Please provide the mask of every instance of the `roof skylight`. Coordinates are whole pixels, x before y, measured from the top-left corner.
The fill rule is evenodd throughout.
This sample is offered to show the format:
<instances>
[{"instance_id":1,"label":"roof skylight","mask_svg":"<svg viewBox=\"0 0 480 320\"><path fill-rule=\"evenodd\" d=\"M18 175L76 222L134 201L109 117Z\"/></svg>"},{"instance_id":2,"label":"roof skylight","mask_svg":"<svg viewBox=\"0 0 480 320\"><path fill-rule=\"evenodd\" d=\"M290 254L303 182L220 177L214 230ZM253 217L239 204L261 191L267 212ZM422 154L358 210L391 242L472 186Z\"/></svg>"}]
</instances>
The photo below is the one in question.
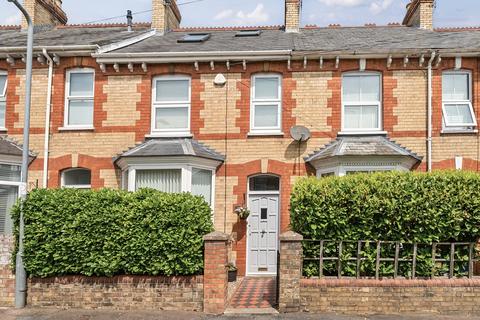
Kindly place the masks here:
<instances>
[{"instance_id":1,"label":"roof skylight","mask_svg":"<svg viewBox=\"0 0 480 320\"><path fill-rule=\"evenodd\" d=\"M261 34L261 30L242 30L238 32L237 32L235 36L238 37L250 37L259 36Z\"/></svg>"},{"instance_id":2,"label":"roof skylight","mask_svg":"<svg viewBox=\"0 0 480 320\"><path fill-rule=\"evenodd\" d=\"M203 42L209 39L210 38L210 34L206 33L193 33L185 35L183 38L182 38L177 41L180 43L188 43Z\"/></svg>"}]
</instances>

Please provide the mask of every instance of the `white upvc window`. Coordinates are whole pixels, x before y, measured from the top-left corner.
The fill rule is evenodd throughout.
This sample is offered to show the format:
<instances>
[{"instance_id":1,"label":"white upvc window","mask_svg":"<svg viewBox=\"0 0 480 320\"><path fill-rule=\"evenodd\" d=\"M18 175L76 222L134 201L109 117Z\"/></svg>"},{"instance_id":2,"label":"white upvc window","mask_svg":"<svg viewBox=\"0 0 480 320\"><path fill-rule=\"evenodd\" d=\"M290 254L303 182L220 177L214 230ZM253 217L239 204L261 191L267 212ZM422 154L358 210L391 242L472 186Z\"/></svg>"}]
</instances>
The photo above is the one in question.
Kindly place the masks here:
<instances>
[{"instance_id":1,"label":"white upvc window","mask_svg":"<svg viewBox=\"0 0 480 320\"><path fill-rule=\"evenodd\" d=\"M252 77L251 101L250 118L250 130L252 134L278 134L282 132L282 79L280 75L270 74L257 74Z\"/></svg>"},{"instance_id":2,"label":"white upvc window","mask_svg":"<svg viewBox=\"0 0 480 320\"><path fill-rule=\"evenodd\" d=\"M95 73L93 69L85 68L80 68L78 69L68 70L66 76L65 113L64 124L65 128L76 129L93 129L94 99L94 91Z\"/></svg>"},{"instance_id":3,"label":"white upvc window","mask_svg":"<svg viewBox=\"0 0 480 320\"><path fill-rule=\"evenodd\" d=\"M444 71L442 77L442 91L443 125L445 130L467 130L472 129L477 126L477 122L475 116L472 103L472 86L471 73L468 71Z\"/></svg>"},{"instance_id":4,"label":"white upvc window","mask_svg":"<svg viewBox=\"0 0 480 320\"><path fill-rule=\"evenodd\" d=\"M382 130L382 88L381 74L377 73L359 72L361 73L347 73L343 75L342 84L342 131L349 132L369 132Z\"/></svg>"},{"instance_id":5,"label":"white upvc window","mask_svg":"<svg viewBox=\"0 0 480 320\"><path fill-rule=\"evenodd\" d=\"M81 168L72 168L65 170L61 173L61 186L65 188L86 189L91 189L91 172L89 169Z\"/></svg>"},{"instance_id":6,"label":"white upvc window","mask_svg":"<svg viewBox=\"0 0 480 320\"><path fill-rule=\"evenodd\" d=\"M173 76L162 76L158 77L153 80L152 115L151 130L152 135L167 136L175 137L180 136L190 136L191 100L191 77L175 75Z\"/></svg>"},{"instance_id":7,"label":"white upvc window","mask_svg":"<svg viewBox=\"0 0 480 320\"><path fill-rule=\"evenodd\" d=\"M215 190L215 170L207 167L184 165L175 165L136 165L128 168L123 175L124 179L129 179L125 183L129 191L135 191L144 188L151 188L168 193L174 193L189 192L195 195L203 197L207 203L213 207Z\"/></svg>"},{"instance_id":8,"label":"white upvc window","mask_svg":"<svg viewBox=\"0 0 480 320\"><path fill-rule=\"evenodd\" d=\"M7 73L3 71L0 71L0 130L5 129L6 106L6 102L7 82Z\"/></svg>"}]
</instances>

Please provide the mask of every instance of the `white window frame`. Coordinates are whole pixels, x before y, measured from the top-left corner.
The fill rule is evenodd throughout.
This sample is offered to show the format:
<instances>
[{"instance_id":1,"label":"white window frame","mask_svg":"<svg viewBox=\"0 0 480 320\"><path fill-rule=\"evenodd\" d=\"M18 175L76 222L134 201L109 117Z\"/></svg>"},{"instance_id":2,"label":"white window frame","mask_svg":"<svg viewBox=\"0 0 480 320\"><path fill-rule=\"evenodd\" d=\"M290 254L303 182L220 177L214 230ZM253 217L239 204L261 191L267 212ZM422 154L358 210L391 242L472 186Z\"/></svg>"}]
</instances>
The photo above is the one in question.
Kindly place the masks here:
<instances>
[{"instance_id":1,"label":"white window frame","mask_svg":"<svg viewBox=\"0 0 480 320\"><path fill-rule=\"evenodd\" d=\"M94 121L94 110L93 111L92 123L89 125L69 125L69 117L70 101L81 100L91 100L93 104L93 110L94 108L95 90L95 70L92 68L76 68L74 69L69 69L66 73L65 97L64 120L64 128L60 129L68 129L87 130L94 129L93 123ZM93 74L92 91L92 96L70 97L70 87L71 75L77 73L89 73Z\"/></svg>"},{"instance_id":2,"label":"white window frame","mask_svg":"<svg viewBox=\"0 0 480 320\"><path fill-rule=\"evenodd\" d=\"M8 83L8 74L6 71L0 70L0 76L6 76L6 80L5 85L3 92L0 92L0 102L4 102L5 104L5 119L3 119L3 121L4 125L2 127L0 124L0 131L5 131L6 129L6 98Z\"/></svg>"},{"instance_id":3,"label":"white window frame","mask_svg":"<svg viewBox=\"0 0 480 320\"><path fill-rule=\"evenodd\" d=\"M82 185L65 185L65 174L72 171L82 170L84 171L89 170L91 175L91 170L87 168L84 168L79 167L75 168L70 168L62 171L61 174L61 187L63 188L82 189L91 189L91 183L87 185L88 184Z\"/></svg>"},{"instance_id":4,"label":"white window frame","mask_svg":"<svg viewBox=\"0 0 480 320\"><path fill-rule=\"evenodd\" d=\"M151 123L151 136L174 137L191 137L191 82L191 77L182 75L162 75L154 78L152 84L152 100ZM188 80L189 86L189 94L188 101L178 101L160 102L156 101L157 93L157 83L161 81L170 81L172 80ZM162 108L184 108L186 107L188 108L187 117L188 117L187 122L188 124L186 128L168 129L156 129L156 113L157 109Z\"/></svg>"},{"instance_id":5,"label":"white window frame","mask_svg":"<svg viewBox=\"0 0 480 320\"><path fill-rule=\"evenodd\" d=\"M181 192L192 192L192 175L193 169L199 169L213 172L212 173L211 205L212 213L215 205L215 192L216 170L211 168L211 167L200 165L164 164L138 164L136 165L131 165L125 170L125 174L128 175L128 183L122 184L126 186L128 191L133 192L137 191L136 186L136 172L144 170L181 170Z\"/></svg>"},{"instance_id":6,"label":"white window frame","mask_svg":"<svg viewBox=\"0 0 480 320\"><path fill-rule=\"evenodd\" d=\"M341 116L341 120L342 132L367 133L375 133L382 132L383 128L383 78L382 73L369 71L367 72L346 72L342 74L342 80L341 97L342 101ZM344 92L343 81L345 77L354 77L357 76L377 76L379 79L379 101L348 102L344 101ZM357 107L366 106L378 106L378 126L375 128L361 128L355 129L349 128L345 128L345 106L359 106Z\"/></svg>"},{"instance_id":7,"label":"white window frame","mask_svg":"<svg viewBox=\"0 0 480 320\"><path fill-rule=\"evenodd\" d=\"M443 89L442 92L442 118L443 126L444 130L449 130L453 131L460 130L472 130L477 126L477 122L475 113L473 108L472 97L473 90L472 89L472 72L467 70L450 70L442 72L442 89L443 87L443 77L446 75L468 75L468 90L469 100L444 100L443 95ZM445 106L451 104L464 105L468 104L471 116L473 120L473 123L453 124L449 124L446 115Z\"/></svg>"},{"instance_id":8,"label":"white window frame","mask_svg":"<svg viewBox=\"0 0 480 320\"><path fill-rule=\"evenodd\" d=\"M252 76L251 81L252 85L251 86L250 113L250 135L261 135L282 134L282 100L283 96L282 87L282 76L278 74L266 73L260 73ZM277 120L278 125L275 127L255 127L255 105L277 105L278 110L277 115L278 119ZM256 78L270 78L278 80L278 99L255 99L256 85Z\"/></svg>"}]
</instances>

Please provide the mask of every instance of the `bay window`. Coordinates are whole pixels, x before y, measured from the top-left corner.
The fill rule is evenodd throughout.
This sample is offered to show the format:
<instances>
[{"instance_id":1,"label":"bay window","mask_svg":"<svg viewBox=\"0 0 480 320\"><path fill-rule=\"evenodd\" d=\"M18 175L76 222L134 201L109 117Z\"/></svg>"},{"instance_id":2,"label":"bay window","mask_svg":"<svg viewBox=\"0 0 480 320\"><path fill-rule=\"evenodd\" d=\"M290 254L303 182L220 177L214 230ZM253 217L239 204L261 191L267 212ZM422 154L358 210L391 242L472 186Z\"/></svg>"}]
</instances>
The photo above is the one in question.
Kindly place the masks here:
<instances>
[{"instance_id":1,"label":"bay window","mask_svg":"<svg viewBox=\"0 0 480 320\"><path fill-rule=\"evenodd\" d=\"M18 194L19 188L21 184L21 167L20 165L5 163L1 163L0 166L0 234L12 234L13 230L13 222L11 216L11 209L16 202L18 198Z\"/></svg>"},{"instance_id":2,"label":"bay window","mask_svg":"<svg viewBox=\"0 0 480 320\"><path fill-rule=\"evenodd\" d=\"M190 120L191 98L191 78L183 76L162 76L154 79L153 84L152 135L178 136L190 135Z\"/></svg>"},{"instance_id":3,"label":"bay window","mask_svg":"<svg viewBox=\"0 0 480 320\"><path fill-rule=\"evenodd\" d=\"M89 129L93 128L94 95L94 82L95 74L93 69L74 69L67 72L66 94L65 111L65 118L64 122L66 128L81 129Z\"/></svg>"},{"instance_id":4,"label":"bay window","mask_svg":"<svg viewBox=\"0 0 480 320\"><path fill-rule=\"evenodd\" d=\"M382 128L381 75L376 73L348 73L343 75L342 84L342 131L362 132L369 131L380 131Z\"/></svg>"},{"instance_id":5,"label":"bay window","mask_svg":"<svg viewBox=\"0 0 480 320\"><path fill-rule=\"evenodd\" d=\"M182 165L168 164L162 165L158 164L156 165L137 165L129 166L124 175L124 179L128 179L125 184L129 191L135 191L144 188L150 188L169 193L174 193L189 192L197 196L202 196L208 204L212 205L214 192L215 169L191 166L192 165Z\"/></svg>"},{"instance_id":6,"label":"bay window","mask_svg":"<svg viewBox=\"0 0 480 320\"><path fill-rule=\"evenodd\" d=\"M467 71L448 71L443 73L442 78L442 92L443 124L444 130L472 130L477 124L472 104L472 90L471 73Z\"/></svg>"},{"instance_id":7,"label":"bay window","mask_svg":"<svg viewBox=\"0 0 480 320\"><path fill-rule=\"evenodd\" d=\"M7 73L2 71L0 71L0 129L4 129L5 127L6 103L6 99L7 81Z\"/></svg>"},{"instance_id":8,"label":"bay window","mask_svg":"<svg viewBox=\"0 0 480 320\"><path fill-rule=\"evenodd\" d=\"M259 74L252 77L252 85L250 119L250 129L252 134L270 134L281 133L282 89L281 78L279 75Z\"/></svg>"}]
</instances>

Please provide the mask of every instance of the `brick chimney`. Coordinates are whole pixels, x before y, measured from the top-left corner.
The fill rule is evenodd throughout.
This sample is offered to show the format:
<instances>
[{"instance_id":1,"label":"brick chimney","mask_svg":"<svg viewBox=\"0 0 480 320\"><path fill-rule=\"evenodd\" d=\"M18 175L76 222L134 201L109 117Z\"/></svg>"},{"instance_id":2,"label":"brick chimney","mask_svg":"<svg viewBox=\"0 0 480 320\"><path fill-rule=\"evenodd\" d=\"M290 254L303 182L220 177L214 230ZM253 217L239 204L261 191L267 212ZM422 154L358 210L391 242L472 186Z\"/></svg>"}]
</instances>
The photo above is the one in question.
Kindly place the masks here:
<instances>
[{"instance_id":1,"label":"brick chimney","mask_svg":"<svg viewBox=\"0 0 480 320\"><path fill-rule=\"evenodd\" d=\"M66 24L68 19L66 14L62 8L62 0L24 0L23 5L30 15L35 26L50 25L62 25ZM27 29L27 22L23 17L22 22L22 29Z\"/></svg>"},{"instance_id":2,"label":"brick chimney","mask_svg":"<svg viewBox=\"0 0 480 320\"><path fill-rule=\"evenodd\" d=\"M302 0L285 0L285 31L288 32L299 32L300 28L300 19L302 3Z\"/></svg>"},{"instance_id":3,"label":"brick chimney","mask_svg":"<svg viewBox=\"0 0 480 320\"><path fill-rule=\"evenodd\" d=\"M407 6L407 12L405 17L403 21L403 24L409 27L415 27L428 30L433 30L433 13L435 4L435 0L412 0Z\"/></svg>"},{"instance_id":4,"label":"brick chimney","mask_svg":"<svg viewBox=\"0 0 480 320\"><path fill-rule=\"evenodd\" d=\"M152 0L152 29L155 29L161 33L167 32L180 26L181 19L181 15L175 0Z\"/></svg>"}]
</instances>

